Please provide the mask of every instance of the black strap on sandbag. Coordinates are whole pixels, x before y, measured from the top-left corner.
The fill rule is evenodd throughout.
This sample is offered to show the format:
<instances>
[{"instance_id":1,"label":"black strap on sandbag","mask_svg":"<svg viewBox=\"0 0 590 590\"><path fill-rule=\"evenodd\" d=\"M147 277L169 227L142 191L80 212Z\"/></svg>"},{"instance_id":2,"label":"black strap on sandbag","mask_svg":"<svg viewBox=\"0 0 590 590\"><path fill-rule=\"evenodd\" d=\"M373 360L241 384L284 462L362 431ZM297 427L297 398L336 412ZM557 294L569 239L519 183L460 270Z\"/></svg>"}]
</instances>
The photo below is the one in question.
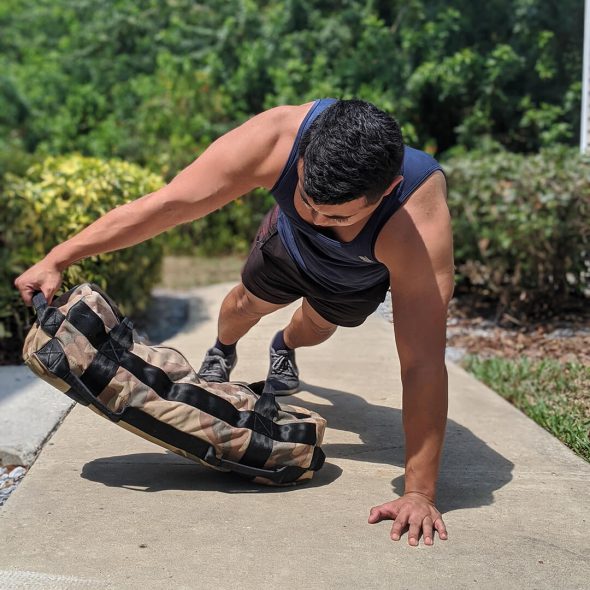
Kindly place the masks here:
<instances>
[{"instance_id":1,"label":"black strap on sandbag","mask_svg":"<svg viewBox=\"0 0 590 590\"><path fill-rule=\"evenodd\" d=\"M44 312L48 305L46 298L42 292L35 292L32 298L32 302L38 317Z\"/></svg>"},{"instance_id":2,"label":"black strap on sandbag","mask_svg":"<svg viewBox=\"0 0 590 590\"><path fill-rule=\"evenodd\" d=\"M110 409L84 385L77 375L71 372L68 360L61 344L56 338L52 338L41 348L36 353L37 357L45 366L50 371L55 375L67 383L72 389L75 395L74 399L87 406L91 405L97 408L111 420L115 422L119 421L124 412L114 412Z\"/></svg>"},{"instance_id":3,"label":"black strap on sandbag","mask_svg":"<svg viewBox=\"0 0 590 590\"><path fill-rule=\"evenodd\" d=\"M56 307L48 306L45 296L40 292L34 294L32 299L33 305L37 314L38 322L46 333L54 337L61 324L64 321L65 317Z\"/></svg>"},{"instance_id":4,"label":"black strap on sandbag","mask_svg":"<svg viewBox=\"0 0 590 590\"><path fill-rule=\"evenodd\" d=\"M150 364L128 350L132 343L132 323L128 320L122 322L107 334L101 318L84 301L79 301L68 310L67 321L81 332L98 351L117 365L124 368L150 387L163 399L185 403L224 421L237 428L246 428L280 442L290 442L315 445L317 440L315 425L307 422L282 425L254 411L239 410L227 400L194 383L178 383L171 381L167 373L159 367Z\"/></svg>"},{"instance_id":5,"label":"black strap on sandbag","mask_svg":"<svg viewBox=\"0 0 590 590\"><path fill-rule=\"evenodd\" d=\"M252 448L264 448L264 455L270 455L273 446L268 437L279 440L315 445L315 425L308 423L289 425L277 425L271 419L256 412L241 412L228 402L200 387L192 384L175 384L169 380L167 374L159 368L148 364L128 350L133 343L132 322L125 318L107 334L101 318L83 302L79 301L69 310L67 318L93 345L100 352L81 379L71 371L65 353L58 340L54 338L38 351L37 355L50 371L70 385L69 396L85 405L92 405L112 421L122 420L136 426L158 438L155 430L168 430L166 440L184 438L183 444L178 445L213 466L225 468L250 477L264 477L276 483L284 483L296 480L308 470L317 470L324 464L325 456L322 450L316 447L309 467L286 466L271 470L217 458L214 447L155 419L137 408L128 407L119 412L114 412L94 395L85 382L92 379L84 379L94 364L102 365L94 372L103 374L101 391L112 378L118 366L122 366L145 382L144 372L152 373L152 382L155 374L163 375L174 386L186 387L202 392L208 397L228 405L239 414L248 414L247 424L233 424L239 427L250 427L255 444ZM41 328L46 329L46 325L55 336L55 325L61 325L65 318L57 308L48 306L42 292L33 296L33 301ZM128 366L132 359L138 360L142 370L139 375ZM272 413L279 411L272 395ZM208 407L203 408L192 403L197 408L214 415ZM145 383L161 394L154 382ZM313 440L293 440L310 438L313 429ZM257 457L246 457L247 453L242 459L251 460Z\"/></svg>"},{"instance_id":6,"label":"black strap on sandbag","mask_svg":"<svg viewBox=\"0 0 590 590\"><path fill-rule=\"evenodd\" d=\"M253 407L255 412L272 420L278 419L279 406L276 401L274 393L270 389L265 388Z\"/></svg>"}]
</instances>

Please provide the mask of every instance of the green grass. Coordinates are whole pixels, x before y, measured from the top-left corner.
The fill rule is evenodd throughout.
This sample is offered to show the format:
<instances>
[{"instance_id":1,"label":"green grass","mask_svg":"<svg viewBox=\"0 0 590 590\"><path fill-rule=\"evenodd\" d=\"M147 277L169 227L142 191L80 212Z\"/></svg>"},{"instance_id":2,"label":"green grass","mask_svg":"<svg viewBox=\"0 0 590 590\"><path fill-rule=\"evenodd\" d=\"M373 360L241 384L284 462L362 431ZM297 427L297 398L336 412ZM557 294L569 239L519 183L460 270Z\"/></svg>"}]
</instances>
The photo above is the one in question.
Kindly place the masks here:
<instances>
[{"instance_id":1,"label":"green grass","mask_svg":"<svg viewBox=\"0 0 590 590\"><path fill-rule=\"evenodd\" d=\"M489 359L481 359L475 356L468 356L462 365L477 378L504 397L528 416L559 439L581 457L590 462L590 367L577 363L562 363L552 360L534 361L523 359L517 361L499 358Z\"/></svg>"}]
</instances>

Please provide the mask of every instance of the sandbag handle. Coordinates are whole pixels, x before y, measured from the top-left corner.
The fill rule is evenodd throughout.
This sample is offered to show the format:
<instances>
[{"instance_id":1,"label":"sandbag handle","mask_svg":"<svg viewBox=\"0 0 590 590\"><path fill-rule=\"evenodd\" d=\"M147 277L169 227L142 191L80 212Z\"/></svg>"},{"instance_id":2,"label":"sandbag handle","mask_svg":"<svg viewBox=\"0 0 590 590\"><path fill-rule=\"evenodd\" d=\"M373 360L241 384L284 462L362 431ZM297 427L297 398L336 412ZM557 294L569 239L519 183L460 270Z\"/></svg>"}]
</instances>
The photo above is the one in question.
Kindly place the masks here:
<instances>
[{"instance_id":1,"label":"sandbag handle","mask_svg":"<svg viewBox=\"0 0 590 590\"><path fill-rule=\"evenodd\" d=\"M264 390L260 395L254 406L253 411L275 422L278 418L280 409L276 401L275 396L272 390L265 386Z\"/></svg>"},{"instance_id":2,"label":"sandbag handle","mask_svg":"<svg viewBox=\"0 0 590 590\"><path fill-rule=\"evenodd\" d=\"M86 385L82 382L78 376L71 372L63 380L69 385L76 394L86 402L84 405L92 405L112 421L117 422L120 420L124 413L126 408L118 412L113 411L90 391Z\"/></svg>"},{"instance_id":3,"label":"sandbag handle","mask_svg":"<svg viewBox=\"0 0 590 590\"><path fill-rule=\"evenodd\" d=\"M322 467L325 460L325 454L319 447L315 447L311 463L308 468L296 466L285 466L274 469L267 469L249 466L236 462L225 459L220 459L216 457L214 448L210 446L203 459L207 463L213 466L229 469L234 472L251 477L263 477L277 484L286 483L295 483L306 471L317 471Z\"/></svg>"},{"instance_id":4,"label":"sandbag handle","mask_svg":"<svg viewBox=\"0 0 590 590\"><path fill-rule=\"evenodd\" d=\"M40 291L33 292L32 302L33 306L38 317L44 312L48 305L47 299L46 299L44 294Z\"/></svg>"}]
</instances>

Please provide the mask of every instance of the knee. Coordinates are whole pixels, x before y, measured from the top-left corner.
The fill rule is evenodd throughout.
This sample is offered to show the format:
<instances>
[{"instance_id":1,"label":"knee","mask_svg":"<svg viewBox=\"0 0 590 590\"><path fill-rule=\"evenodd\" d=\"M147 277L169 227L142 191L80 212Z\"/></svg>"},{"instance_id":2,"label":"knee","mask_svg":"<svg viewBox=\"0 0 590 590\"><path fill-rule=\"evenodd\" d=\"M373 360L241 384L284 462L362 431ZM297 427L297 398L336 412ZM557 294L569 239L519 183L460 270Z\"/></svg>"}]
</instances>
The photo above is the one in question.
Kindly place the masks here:
<instances>
[{"instance_id":1,"label":"knee","mask_svg":"<svg viewBox=\"0 0 590 590\"><path fill-rule=\"evenodd\" d=\"M265 314L263 311L257 308L256 304L242 285L241 285L236 289L235 296L235 309L241 316L252 320L259 321Z\"/></svg>"},{"instance_id":2,"label":"knee","mask_svg":"<svg viewBox=\"0 0 590 590\"><path fill-rule=\"evenodd\" d=\"M309 314L304 314L306 320L309 326L316 335L323 337L328 337L332 335L337 330L337 326L314 317Z\"/></svg>"},{"instance_id":3,"label":"knee","mask_svg":"<svg viewBox=\"0 0 590 590\"><path fill-rule=\"evenodd\" d=\"M318 334L321 336L329 337L335 333L337 329L337 325L333 325L325 326L317 325L316 329Z\"/></svg>"}]
</instances>

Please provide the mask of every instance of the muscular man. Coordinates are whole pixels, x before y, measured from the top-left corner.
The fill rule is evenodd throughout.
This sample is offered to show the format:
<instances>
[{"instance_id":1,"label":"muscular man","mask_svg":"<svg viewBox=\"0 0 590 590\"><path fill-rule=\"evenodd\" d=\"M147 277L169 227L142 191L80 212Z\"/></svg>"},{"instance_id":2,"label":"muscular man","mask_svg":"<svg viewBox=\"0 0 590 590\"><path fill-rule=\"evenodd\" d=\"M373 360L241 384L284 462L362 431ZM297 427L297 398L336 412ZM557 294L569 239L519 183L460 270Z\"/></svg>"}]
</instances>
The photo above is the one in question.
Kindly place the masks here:
<instances>
[{"instance_id":1,"label":"muscular man","mask_svg":"<svg viewBox=\"0 0 590 590\"><path fill-rule=\"evenodd\" d=\"M265 187L273 193L278 204L263 221L242 274L242 280L222 302L217 342L207 353L199 374L211 381L227 380L236 362L236 343L260 318L300 298L303 302L286 327L273 338L267 384L278 395L295 392L299 384L294 349L316 345L330 337L339 326L358 327L391 290L403 390L403 421L406 438L405 492L402 498L371 508L369 524L393 518L391 538L397 540L409 525L409 545L417 545L421 532L427 545L433 542L435 529L443 540L448 536L440 513L435 506L435 491L446 420L447 402L447 376L444 358L447 308L452 295L454 272L451 228L444 177L437 162L425 153L404 146L398 124L389 116L365 101L324 99L298 106L282 106L263 112L215 141L204 153L163 188L111 211L54 250L14 281L28 305L35 290L42 290L49 302L61 283L61 271L79 259L137 244L176 225L202 217L257 187Z\"/></svg>"}]
</instances>

